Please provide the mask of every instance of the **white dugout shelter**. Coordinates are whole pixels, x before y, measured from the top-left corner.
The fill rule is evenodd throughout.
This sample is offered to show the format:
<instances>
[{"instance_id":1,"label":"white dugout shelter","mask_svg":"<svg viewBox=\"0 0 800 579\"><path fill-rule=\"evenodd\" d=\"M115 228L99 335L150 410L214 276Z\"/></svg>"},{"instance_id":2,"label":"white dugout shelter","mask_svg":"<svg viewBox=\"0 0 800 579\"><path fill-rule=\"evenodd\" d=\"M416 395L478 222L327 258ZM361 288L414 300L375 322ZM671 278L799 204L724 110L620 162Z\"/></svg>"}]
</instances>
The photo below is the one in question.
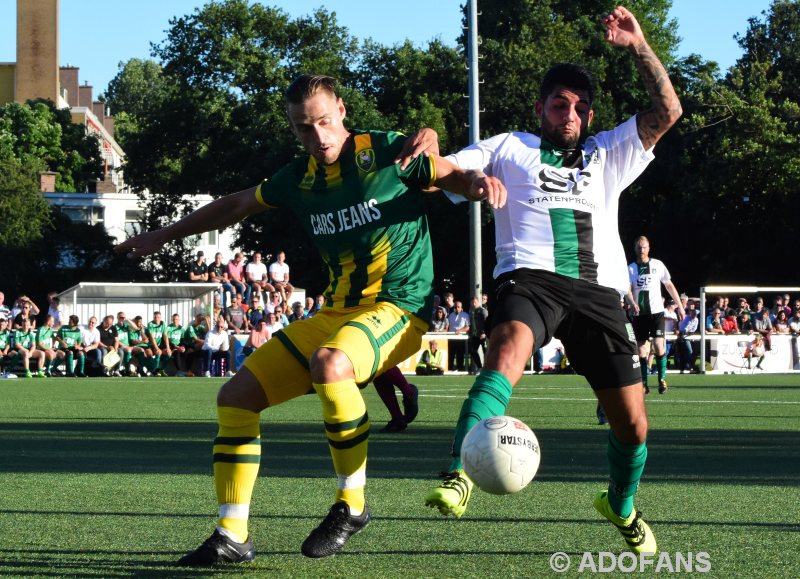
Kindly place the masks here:
<instances>
[{"instance_id":1,"label":"white dugout shelter","mask_svg":"<svg viewBox=\"0 0 800 579\"><path fill-rule=\"evenodd\" d=\"M170 323L172 314L179 314L183 325L189 324L197 313L210 314L213 303L213 294L220 284L208 283L121 283L82 282L58 294L62 311L62 323L66 323L69 316L74 314L78 316L80 325L85 325L91 316L97 317L99 325L105 315L113 315L115 319L118 312L123 311L131 321L136 316L142 316L145 324L153 318L153 312L160 311L166 323Z\"/></svg>"}]
</instances>

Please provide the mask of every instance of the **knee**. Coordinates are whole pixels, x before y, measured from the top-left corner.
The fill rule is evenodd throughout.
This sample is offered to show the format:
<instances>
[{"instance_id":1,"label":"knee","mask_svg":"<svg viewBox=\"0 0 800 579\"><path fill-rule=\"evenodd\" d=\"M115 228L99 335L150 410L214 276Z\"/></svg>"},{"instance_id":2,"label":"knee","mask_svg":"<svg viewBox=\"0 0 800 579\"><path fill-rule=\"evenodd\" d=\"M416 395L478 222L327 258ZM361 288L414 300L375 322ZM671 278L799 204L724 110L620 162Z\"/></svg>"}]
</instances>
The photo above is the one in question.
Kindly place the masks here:
<instances>
[{"instance_id":1,"label":"knee","mask_svg":"<svg viewBox=\"0 0 800 579\"><path fill-rule=\"evenodd\" d=\"M347 356L340 350L328 348L320 348L314 352L310 360L310 370L312 381L318 384L328 384L350 379L354 379L354 370L351 362Z\"/></svg>"},{"instance_id":2,"label":"knee","mask_svg":"<svg viewBox=\"0 0 800 579\"><path fill-rule=\"evenodd\" d=\"M641 444L646 441L648 432L648 423L646 415L643 413L636 416L629 417L629 420L614 425L614 433L619 441L625 444Z\"/></svg>"}]
</instances>

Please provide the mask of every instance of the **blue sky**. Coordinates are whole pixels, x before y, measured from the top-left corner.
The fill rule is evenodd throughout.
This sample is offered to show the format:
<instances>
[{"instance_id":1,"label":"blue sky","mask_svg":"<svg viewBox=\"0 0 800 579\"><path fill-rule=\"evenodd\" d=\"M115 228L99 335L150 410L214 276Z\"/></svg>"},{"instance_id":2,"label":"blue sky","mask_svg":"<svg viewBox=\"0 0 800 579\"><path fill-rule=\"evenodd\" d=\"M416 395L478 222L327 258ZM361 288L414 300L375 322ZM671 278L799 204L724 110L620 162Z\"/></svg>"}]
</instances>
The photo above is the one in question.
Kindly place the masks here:
<instances>
[{"instance_id":1,"label":"blue sky","mask_svg":"<svg viewBox=\"0 0 800 579\"><path fill-rule=\"evenodd\" d=\"M163 41L170 17L190 13L205 2L194 0L60 0L60 64L79 66L81 84L87 80L94 88L95 96L104 90L117 72L119 62L134 58L148 58L150 42L158 43ZM460 32L460 6L464 0L404 0L400 2L365 2L361 0L264 0L265 4L281 7L293 16L308 14L320 6L336 12L340 23L358 38L371 37L384 44L394 44L408 38L420 46L435 37L452 46ZM749 16L758 16L770 6L770 0L674 0L671 15L679 23L679 33L683 40L679 48L679 55L697 53L720 64L723 70L734 63L741 52L733 37L735 33L745 32ZM15 9L17 0L0 0L0 62L13 62L15 58ZM386 18L387 10L392 10L391 26L375 27L374 21Z\"/></svg>"}]
</instances>

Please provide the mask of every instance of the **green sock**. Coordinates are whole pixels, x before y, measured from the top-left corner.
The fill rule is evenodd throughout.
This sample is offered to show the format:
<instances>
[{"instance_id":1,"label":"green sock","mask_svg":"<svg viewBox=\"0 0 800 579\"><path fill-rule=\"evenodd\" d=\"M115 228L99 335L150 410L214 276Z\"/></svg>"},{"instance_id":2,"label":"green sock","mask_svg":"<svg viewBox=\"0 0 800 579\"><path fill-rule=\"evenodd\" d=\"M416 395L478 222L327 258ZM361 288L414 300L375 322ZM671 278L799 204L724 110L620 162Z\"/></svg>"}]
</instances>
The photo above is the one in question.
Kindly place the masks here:
<instances>
[{"instance_id":1,"label":"green sock","mask_svg":"<svg viewBox=\"0 0 800 579\"><path fill-rule=\"evenodd\" d=\"M66 370L67 374L72 374L74 370L73 368L74 360L74 355L70 349L67 353L66 358Z\"/></svg>"},{"instance_id":2,"label":"green sock","mask_svg":"<svg viewBox=\"0 0 800 579\"><path fill-rule=\"evenodd\" d=\"M78 359L78 369L79 373L84 373L85 363L85 356L79 356Z\"/></svg>"},{"instance_id":3,"label":"green sock","mask_svg":"<svg viewBox=\"0 0 800 579\"><path fill-rule=\"evenodd\" d=\"M44 370L47 372L49 372L51 368L52 361L50 359L46 359L45 361Z\"/></svg>"},{"instance_id":4,"label":"green sock","mask_svg":"<svg viewBox=\"0 0 800 579\"><path fill-rule=\"evenodd\" d=\"M156 355L154 358L154 369L153 367L154 372L158 371L160 369L161 359L161 355Z\"/></svg>"},{"instance_id":5,"label":"green sock","mask_svg":"<svg viewBox=\"0 0 800 579\"><path fill-rule=\"evenodd\" d=\"M138 352L137 355L138 362L139 364L139 368L140 372L145 369L146 369L145 357L143 352Z\"/></svg>"},{"instance_id":6,"label":"green sock","mask_svg":"<svg viewBox=\"0 0 800 579\"><path fill-rule=\"evenodd\" d=\"M640 366L642 378L642 382L645 386L647 384L648 370L648 357L640 357Z\"/></svg>"},{"instance_id":7,"label":"green sock","mask_svg":"<svg viewBox=\"0 0 800 579\"><path fill-rule=\"evenodd\" d=\"M124 351L123 356L123 366L124 370L128 370L130 366L131 356L131 352L129 351Z\"/></svg>"},{"instance_id":8,"label":"green sock","mask_svg":"<svg viewBox=\"0 0 800 579\"><path fill-rule=\"evenodd\" d=\"M658 373L658 380L665 380L666 376L667 361L666 354L661 356L656 356L657 369Z\"/></svg>"},{"instance_id":9,"label":"green sock","mask_svg":"<svg viewBox=\"0 0 800 579\"><path fill-rule=\"evenodd\" d=\"M462 406L459 418L455 430L452 454L453 458L450 465L450 471L462 468L460 455L463 439L472 427L483 419L504 415L512 392L512 385L504 375L494 370L483 370L478 376Z\"/></svg>"},{"instance_id":10,"label":"green sock","mask_svg":"<svg viewBox=\"0 0 800 579\"><path fill-rule=\"evenodd\" d=\"M610 475L610 480L608 490L608 502L616 514L623 518L627 518L633 510L633 499L638 487L647 457L647 450L646 443L638 444L625 444L620 442L612 431L609 431L608 456Z\"/></svg>"}]
</instances>

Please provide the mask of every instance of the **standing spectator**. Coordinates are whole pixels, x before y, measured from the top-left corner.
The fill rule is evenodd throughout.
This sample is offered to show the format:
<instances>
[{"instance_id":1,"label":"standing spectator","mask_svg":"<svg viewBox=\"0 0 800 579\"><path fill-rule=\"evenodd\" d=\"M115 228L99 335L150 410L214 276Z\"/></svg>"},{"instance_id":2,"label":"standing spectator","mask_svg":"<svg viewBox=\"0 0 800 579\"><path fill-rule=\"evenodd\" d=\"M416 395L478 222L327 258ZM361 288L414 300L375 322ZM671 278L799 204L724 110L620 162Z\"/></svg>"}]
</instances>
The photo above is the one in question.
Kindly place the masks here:
<instances>
[{"instance_id":1,"label":"standing spectator","mask_svg":"<svg viewBox=\"0 0 800 579\"><path fill-rule=\"evenodd\" d=\"M53 315L48 315L45 320L45 323L40 326L36 332L36 348L44 353L44 373L46 377L51 377L51 367L56 363L59 358L63 358L64 354L63 352L54 348L54 327L55 321Z\"/></svg>"},{"instance_id":2,"label":"standing spectator","mask_svg":"<svg viewBox=\"0 0 800 579\"><path fill-rule=\"evenodd\" d=\"M243 348L244 356L248 356L257 349L264 343L270 339L271 335L267 325L266 319L260 318L251 330L247 341Z\"/></svg>"},{"instance_id":3,"label":"standing spectator","mask_svg":"<svg viewBox=\"0 0 800 579\"><path fill-rule=\"evenodd\" d=\"M37 377L45 377L44 366L44 353L36 348L36 336L29 318L26 317L22 319L21 327L14 332L14 347L21 359L25 371L24 375L27 379L33 376L30 370L30 361L33 360L37 361L38 365Z\"/></svg>"},{"instance_id":4,"label":"standing spectator","mask_svg":"<svg viewBox=\"0 0 800 579\"><path fill-rule=\"evenodd\" d=\"M288 317L288 322L290 323L301 320L307 319L303 306L300 302L295 302L292 307L292 313Z\"/></svg>"},{"instance_id":5,"label":"standing spectator","mask_svg":"<svg viewBox=\"0 0 800 579\"><path fill-rule=\"evenodd\" d=\"M726 335L735 334L739 334L740 332L736 318L735 311L729 310L726 317L722 322L722 329Z\"/></svg>"},{"instance_id":6,"label":"standing spectator","mask_svg":"<svg viewBox=\"0 0 800 579\"><path fill-rule=\"evenodd\" d=\"M694 373L695 365L695 355L692 344L688 337L697 333L699 326L698 314L696 308L690 307L686 311L687 315L679 322L677 345L677 354L680 359L676 362L682 374L686 369Z\"/></svg>"},{"instance_id":7,"label":"standing spectator","mask_svg":"<svg viewBox=\"0 0 800 579\"><path fill-rule=\"evenodd\" d=\"M4 302L5 296L3 292L0 292L0 319L4 319L8 320L11 316L11 311L8 306Z\"/></svg>"},{"instance_id":8,"label":"standing spectator","mask_svg":"<svg viewBox=\"0 0 800 579\"><path fill-rule=\"evenodd\" d=\"M194 282L207 282L209 278L208 273L208 268L205 262L204 251L198 251L195 259L190 266L189 273L189 281Z\"/></svg>"},{"instance_id":9,"label":"standing spectator","mask_svg":"<svg viewBox=\"0 0 800 579\"><path fill-rule=\"evenodd\" d=\"M725 334L722 324L721 309L715 306L712 312L707 318L706 325L706 334Z\"/></svg>"},{"instance_id":10,"label":"standing spectator","mask_svg":"<svg viewBox=\"0 0 800 579\"><path fill-rule=\"evenodd\" d=\"M448 316L449 332L464 335L468 335L470 328L470 317L468 313L464 312L462 302L456 300L453 311ZM465 371L466 344L466 340L449 340L448 346L449 350L449 369L452 371Z\"/></svg>"},{"instance_id":11,"label":"standing spectator","mask_svg":"<svg viewBox=\"0 0 800 579\"><path fill-rule=\"evenodd\" d=\"M289 303L294 288L289 282L289 267L285 260L285 255L284 251L279 251L276 258L276 261L271 264L268 271L269 275L269 280L274 287L280 294L284 303Z\"/></svg>"},{"instance_id":12,"label":"standing spectator","mask_svg":"<svg viewBox=\"0 0 800 579\"><path fill-rule=\"evenodd\" d=\"M738 324L739 328L739 332L746 335L751 335L754 331L754 325L752 320L751 320L749 311L743 311L739 320Z\"/></svg>"},{"instance_id":13,"label":"standing spectator","mask_svg":"<svg viewBox=\"0 0 800 579\"><path fill-rule=\"evenodd\" d=\"M470 321L469 326L469 333L468 346L470 359L469 370L470 374L475 374L482 369L481 349L485 348L486 337L485 330L486 321L488 317L488 312L481 304L480 300L477 296L473 296L471 300L471 306L469 314Z\"/></svg>"},{"instance_id":14,"label":"standing spectator","mask_svg":"<svg viewBox=\"0 0 800 579\"><path fill-rule=\"evenodd\" d=\"M778 316L781 311L785 313L787 318L791 315L791 309L789 308L789 304L784 304L784 296L779 294L775 296L774 303L773 307L771 311L770 320L774 323Z\"/></svg>"},{"instance_id":15,"label":"standing spectator","mask_svg":"<svg viewBox=\"0 0 800 579\"><path fill-rule=\"evenodd\" d=\"M60 300L54 292L50 293L49 298L48 315L54 317L53 329L56 330L63 324L61 308L60 304Z\"/></svg>"},{"instance_id":16,"label":"standing spectator","mask_svg":"<svg viewBox=\"0 0 800 579\"><path fill-rule=\"evenodd\" d=\"M103 358L111 351L119 353L120 345L118 333L114 323L114 319L112 315L106 315L103 320L99 328L99 345L98 347L100 363L104 374L108 376L112 375L117 376L121 375L120 369L121 359L111 367L106 367L103 363Z\"/></svg>"},{"instance_id":17,"label":"standing spectator","mask_svg":"<svg viewBox=\"0 0 800 579\"><path fill-rule=\"evenodd\" d=\"M227 271L229 283L235 288L236 292L242 295L245 300L249 300L250 294L250 285L246 281L244 270L244 257L240 252L236 252L233 259L227 264Z\"/></svg>"},{"instance_id":18,"label":"standing spectator","mask_svg":"<svg viewBox=\"0 0 800 579\"><path fill-rule=\"evenodd\" d=\"M448 291L449 292L444 292L443 297L443 303L442 305L445 309L448 316L452 313L455 308L455 302L453 293Z\"/></svg>"},{"instance_id":19,"label":"standing spectator","mask_svg":"<svg viewBox=\"0 0 800 579\"><path fill-rule=\"evenodd\" d=\"M649 341L652 337L658 375L658 390L661 395L668 390L666 375L665 313L661 292L662 283L675 304L680 303L680 295L672 281L668 270L663 262L649 256L650 244L647 237L641 235L635 242L634 251L636 255L636 261L628 265L628 275L634 300L632 307L633 314L632 323L638 345L644 393L649 393L647 369L648 367ZM678 321L684 317L685 312L681 305L677 311Z\"/></svg>"},{"instance_id":20,"label":"standing spectator","mask_svg":"<svg viewBox=\"0 0 800 579\"><path fill-rule=\"evenodd\" d=\"M761 312L765 309L763 297L757 296L755 302L755 306L751 314L751 319L755 321L757 319L761 317Z\"/></svg>"},{"instance_id":21,"label":"standing spectator","mask_svg":"<svg viewBox=\"0 0 800 579\"><path fill-rule=\"evenodd\" d=\"M262 256L260 252L256 252L253 256L253 260L246 265L245 272L246 280L252 291L260 295L261 291L270 292L275 291L275 289L269 282L267 267L261 260Z\"/></svg>"},{"instance_id":22,"label":"standing spectator","mask_svg":"<svg viewBox=\"0 0 800 579\"><path fill-rule=\"evenodd\" d=\"M798 348L798 336L800 336L800 308L796 308L792 317L788 322L791 338L793 361L793 370L800 370L800 352Z\"/></svg>"},{"instance_id":23,"label":"standing spectator","mask_svg":"<svg viewBox=\"0 0 800 579\"><path fill-rule=\"evenodd\" d=\"M36 321L35 317L38 313L38 308L33 312L34 304L28 298L23 296L18 301L19 312L14 315L13 322L13 329L21 329L23 326L23 320L27 319L31 329L36 329Z\"/></svg>"},{"instance_id":24,"label":"standing spectator","mask_svg":"<svg viewBox=\"0 0 800 579\"><path fill-rule=\"evenodd\" d=\"M762 308L759 315L754 321L754 329L756 333L762 336L763 340L763 345L766 351L771 351L771 337L773 329L770 319L770 313L768 309Z\"/></svg>"},{"instance_id":25,"label":"standing spectator","mask_svg":"<svg viewBox=\"0 0 800 579\"><path fill-rule=\"evenodd\" d=\"M218 294L223 308L228 307L228 295L232 296L235 295L236 291L231 283L229 283L226 266L223 262L221 253L217 252L212 263L208 265L208 281L219 284Z\"/></svg>"},{"instance_id":26,"label":"standing spectator","mask_svg":"<svg viewBox=\"0 0 800 579\"><path fill-rule=\"evenodd\" d=\"M147 325L147 336L149 340L149 345L148 349L153 362L152 375L162 377L167 376L161 365L163 355L163 362L166 363L170 358L172 353L170 344L167 335L167 330L165 322L163 321L161 312L157 311L153 313L153 320Z\"/></svg>"},{"instance_id":27,"label":"standing spectator","mask_svg":"<svg viewBox=\"0 0 800 579\"><path fill-rule=\"evenodd\" d=\"M225 325L225 320L221 317L216 320L215 327L206 333L204 343L202 347L204 358L204 373L205 377L211 377L212 362L221 360L228 357L229 345L229 337ZM230 368L227 373L230 375Z\"/></svg>"},{"instance_id":28,"label":"standing spectator","mask_svg":"<svg viewBox=\"0 0 800 579\"><path fill-rule=\"evenodd\" d=\"M429 327L429 332L433 332L440 333L449 331L449 325L447 313L444 307L440 306L434 310L434 315Z\"/></svg>"},{"instance_id":29,"label":"standing spectator","mask_svg":"<svg viewBox=\"0 0 800 579\"><path fill-rule=\"evenodd\" d=\"M235 333L243 334L249 332L249 325L246 312L242 305L242 294L237 294L233 300L233 304L226 310L224 318L230 330ZM256 297L257 293L252 296Z\"/></svg>"},{"instance_id":30,"label":"standing spectator","mask_svg":"<svg viewBox=\"0 0 800 579\"><path fill-rule=\"evenodd\" d=\"M67 325L62 325L56 333L56 339L59 344L61 349L65 352L66 364L66 375L69 377L85 377L85 355L83 350L82 333L79 323L79 319L77 315L69 316ZM77 356L77 372L74 371L73 361Z\"/></svg>"},{"instance_id":31,"label":"standing spectator","mask_svg":"<svg viewBox=\"0 0 800 579\"><path fill-rule=\"evenodd\" d=\"M773 322L773 332L779 334L790 334L789 322L789 318L787 315L785 310L781 309L777 313Z\"/></svg>"},{"instance_id":32,"label":"standing spectator","mask_svg":"<svg viewBox=\"0 0 800 579\"><path fill-rule=\"evenodd\" d=\"M438 348L438 344L436 340L430 340L428 349L423 351L416 367L416 374L424 376L431 375L443 375L444 371L442 356L442 352Z\"/></svg>"},{"instance_id":33,"label":"standing spectator","mask_svg":"<svg viewBox=\"0 0 800 579\"><path fill-rule=\"evenodd\" d=\"M315 303L313 297L307 296L305 300L304 312L307 318L312 317L315 311Z\"/></svg>"},{"instance_id":34,"label":"standing spectator","mask_svg":"<svg viewBox=\"0 0 800 579\"><path fill-rule=\"evenodd\" d=\"M89 361L90 365L94 363L102 369L102 352L99 348L100 344L100 334L97 325L97 317L90 317L86 328L81 331L81 339L85 356L89 357Z\"/></svg>"}]
</instances>

